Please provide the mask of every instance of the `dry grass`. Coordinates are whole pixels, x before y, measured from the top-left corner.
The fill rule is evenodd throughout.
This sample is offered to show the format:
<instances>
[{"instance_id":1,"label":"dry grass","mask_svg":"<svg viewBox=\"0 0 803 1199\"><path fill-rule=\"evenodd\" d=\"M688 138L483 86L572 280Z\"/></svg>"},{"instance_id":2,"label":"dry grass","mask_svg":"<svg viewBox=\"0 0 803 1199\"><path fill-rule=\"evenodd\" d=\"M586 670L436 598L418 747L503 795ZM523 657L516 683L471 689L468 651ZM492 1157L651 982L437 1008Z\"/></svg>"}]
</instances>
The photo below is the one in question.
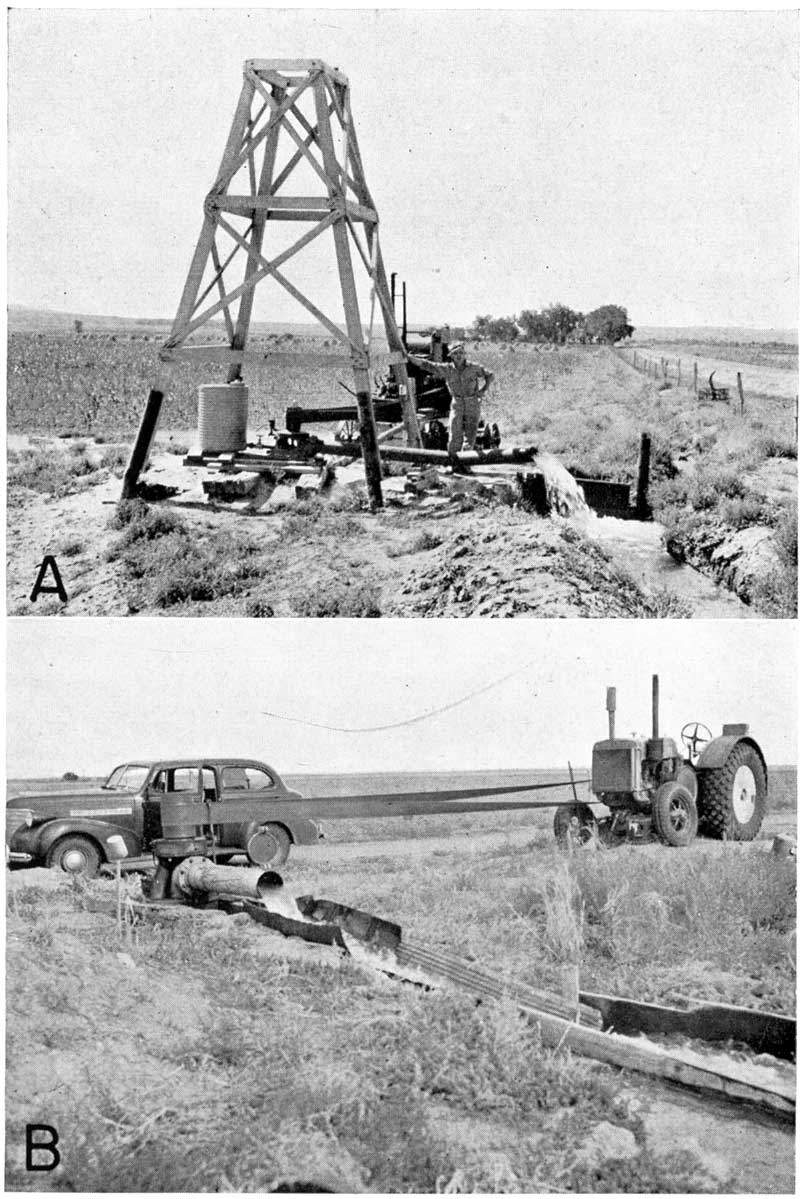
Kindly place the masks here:
<instances>
[{"instance_id":1,"label":"dry grass","mask_svg":"<svg viewBox=\"0 0 803 1199\"><path fill-rule=\"evenodd\" d=\"M594 1190L686 1192L701 1189L693 1161L647 1150L640 1121L617 1099L617 1073L545 1047L505 1002L480 1005L456 992L420 990L367 971L332 950L287 942L242 917L188 911L150 915L121 948L113 917L92 909L113 895L113 884L98 880L59 891L24 885L11 893L8 991L9 1189L33 1186L14 1156L18 1119L56 1124L62 1137L64 1168L32 1179L38 1189L126 1192L261 1191L297 1184L345 1193ZM711 844L684 853L657 847L626 847L564 856L544 830L523 844L482 851L465 843L408 857L379 855L346 862L311 853L292 858L283 871L288 892L334 899L400 922L406 940L449 951L513 981L557 991L568 964L579 961L581 986L658 999L679 992L785 1011L794 998L794 867L754 847ZM574 1153L589 1129L603 1120L624 1124L636 1134L640 1153L629 1162L579 1168ZM395 821L396 836L417 837L419 823ZM462 818L433 817L447 833ZM50 1086L54 1074L69 1084L63 1092ZM25 1094L24 1113L12 1096Z\"/></svg>"}]
</instances>

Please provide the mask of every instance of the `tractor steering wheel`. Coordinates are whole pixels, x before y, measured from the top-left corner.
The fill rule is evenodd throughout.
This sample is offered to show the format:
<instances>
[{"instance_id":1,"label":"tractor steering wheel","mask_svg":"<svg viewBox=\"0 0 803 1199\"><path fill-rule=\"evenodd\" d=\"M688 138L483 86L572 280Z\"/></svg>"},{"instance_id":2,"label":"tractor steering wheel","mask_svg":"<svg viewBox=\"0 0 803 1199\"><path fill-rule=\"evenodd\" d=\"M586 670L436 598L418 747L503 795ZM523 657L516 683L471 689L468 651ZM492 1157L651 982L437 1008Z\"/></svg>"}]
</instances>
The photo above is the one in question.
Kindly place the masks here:
<instances>
[{"instance_id":1,"label":"tractor steering wheel","mask_svg":"<svg viewBox=\"0 0 803 1199\"><path fill-rule=\"evenodd\" d=\"M697 757L699 751L698 747L711 741L713 736L709 728L700 722L689 722L681 729L681 739L684 745L686 745L689 751L690 757Z\"/></svg>"}]
</instances>

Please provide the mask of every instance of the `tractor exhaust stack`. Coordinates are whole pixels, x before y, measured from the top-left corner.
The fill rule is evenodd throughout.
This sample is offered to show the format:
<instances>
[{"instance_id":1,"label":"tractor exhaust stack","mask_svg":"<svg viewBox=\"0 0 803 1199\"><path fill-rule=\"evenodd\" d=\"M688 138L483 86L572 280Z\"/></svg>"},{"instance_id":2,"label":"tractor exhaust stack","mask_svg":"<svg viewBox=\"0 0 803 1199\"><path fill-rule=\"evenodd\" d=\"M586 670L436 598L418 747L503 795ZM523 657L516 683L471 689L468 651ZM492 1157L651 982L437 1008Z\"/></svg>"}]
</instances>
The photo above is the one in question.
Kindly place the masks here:
<instances>
[{"instance_id":1,"label":"tractor exhaust stack","mask_svg":"<svg viewBox=\"0 0 803 1199\"><path fill-rule=\"evenodd\" d=\"M653 740L657 740L659 736L659 675L652 675L652 736Z\"/></svg>"},{"instance_id":2,"label":"tractor exhaust stack","mask_svg":"<svg viewBox=\"0 0 803 1199\"><path fill-rule=\"evenodd\" d=\"M606 707L608 714L609 736L609 740L613 741L615 738L615 723L616 701L616 687L608 687L606 694Z\"/></svg>"}]
</instances>

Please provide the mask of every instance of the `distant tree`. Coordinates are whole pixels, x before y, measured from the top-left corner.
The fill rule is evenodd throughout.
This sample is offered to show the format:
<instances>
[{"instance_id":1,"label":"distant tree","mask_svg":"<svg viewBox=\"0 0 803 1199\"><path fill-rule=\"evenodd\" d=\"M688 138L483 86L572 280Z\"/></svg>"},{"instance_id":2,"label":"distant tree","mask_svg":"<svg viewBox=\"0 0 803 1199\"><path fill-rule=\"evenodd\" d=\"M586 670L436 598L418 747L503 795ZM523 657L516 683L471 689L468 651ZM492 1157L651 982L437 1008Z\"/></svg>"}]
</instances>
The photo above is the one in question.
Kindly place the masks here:
<instances>
[{"instance_id":1,"label":"distant tree","mask_svg":"<svg viewBox=\"0 0 803 1199\"><path fill-rule=\"evenodd\" d=\"M62 781L77 781L79 777L78 774L72 771L66 771L62 776Z\"/></svg>"},{"instance_id":2,"label":"distant tree","mask_svg":"<svg viewBox=\"0 0 803 1199\"><path fill-rule=\"evenodd\" d=\"M518 323L524 332L525 340L533 342L541 342L549 340L547 324L543 313L532 310L524 310L519 314Z\"/></svg>"},{"instance_id":3,"label":"distant tree","mask_svg":"<svg viewBox=\"0 0 803 1199\"><path fill-rule=\"evenodd\" d=\"M622 339L632 336L635 328L628 323L628 315L625 307L614 305L605 305L589 313L584 320L584 330L586 339L603 343L612 344Z\"/></svg>"},{"instance_id":4,"label":"distant tree","mask_svg":"<svg viewBox=\"0 0 803 1199\"><path fill-rule=\"evenodd\" d=\"M478 315L475 319L471 329L471 335L474 340L483 340L490 337L489 329L494 319L491 315L482 316Z\"/></svg>"},{"instance_id":5,"label":"distant tree","mask_svg":"<svg viewBox=\"0 0 803 1199\"><path fill-rule=\"evenodd\" d=\"M515 317L501 317L492 319L488 326L487 336L492 340L498 342L512 342L516 340L519 334L519 330Z\"/></svg>"},{"instance_id":6,"label":"distant tree","mask_svg":"<svg viewBox=\"0 0 803 1199\"><path fill-rule=\"evenodd\" d=\"M543 310L542 317L544 322L547 335L546 339L556 344L564 344L569 336L582 321L583 317L581 313L576 312L564 304L558 303L550 306Z\"/></svg>"}]
</instances>

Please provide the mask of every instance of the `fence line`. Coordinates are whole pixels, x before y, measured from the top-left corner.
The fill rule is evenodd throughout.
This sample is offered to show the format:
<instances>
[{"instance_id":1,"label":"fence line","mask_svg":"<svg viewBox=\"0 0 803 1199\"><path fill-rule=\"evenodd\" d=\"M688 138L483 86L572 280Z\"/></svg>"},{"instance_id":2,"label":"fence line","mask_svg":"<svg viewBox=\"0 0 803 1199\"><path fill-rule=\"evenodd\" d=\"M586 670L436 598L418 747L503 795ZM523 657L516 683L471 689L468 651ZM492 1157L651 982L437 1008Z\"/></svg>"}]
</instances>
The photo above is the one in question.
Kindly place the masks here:
<instances>
[{"instance_id":1,"label":"fence line","mask_svg":"<svg viewBox=\"0 0 803 1199\"><path fill-rule=\"evenodd\" d=\"M707 382L704 386L700 386L698 361L693 359L691 371L687 367L684 374L682 358L653 357L640 350L623 347L616 347L617 355L638 371L670 387L681 388L685 384L701 401L705 399L730 402L729 387L717 387ZM740 415L745 415L745 395L741 372L737 370L736 375ZM797 419L798 397L793 400L783 396L773 396L772 399L784 405L795 404L796 435L797 437Z\"/></svg>"}]
</instances>

